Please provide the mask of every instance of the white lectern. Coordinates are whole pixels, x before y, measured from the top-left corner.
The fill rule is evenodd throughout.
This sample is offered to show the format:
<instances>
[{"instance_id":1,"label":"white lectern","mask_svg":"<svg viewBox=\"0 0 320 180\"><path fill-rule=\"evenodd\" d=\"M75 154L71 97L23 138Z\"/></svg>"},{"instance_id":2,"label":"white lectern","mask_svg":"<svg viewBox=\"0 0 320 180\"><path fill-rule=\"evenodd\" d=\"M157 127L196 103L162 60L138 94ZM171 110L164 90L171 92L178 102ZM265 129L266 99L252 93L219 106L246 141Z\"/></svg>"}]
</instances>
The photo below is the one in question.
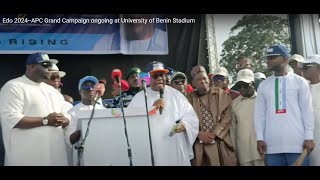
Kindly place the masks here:
<instances>
[{"instance_id":1,"label":"white lectern","mask_svg":"<svg viewBox=\"0 0 320 180\"><path fill-rule=\"evenodd\" d=\"M81 166L129 166L128 150L124 127L124 123L121 111L121 109L96 109L89 129L89 134L84 145L84 150L81 162ZM133 166L151 166L151 155L148 130L146 111L144 108L139 109L133 108L124 108L124 111L126 119L129 142L131 146ZM84 110L79 113L78 125L82 133L80 142L84 137L92 110ZM73 154L76 163L78 159L76 149Z\"/></svg>"}]
</instances>

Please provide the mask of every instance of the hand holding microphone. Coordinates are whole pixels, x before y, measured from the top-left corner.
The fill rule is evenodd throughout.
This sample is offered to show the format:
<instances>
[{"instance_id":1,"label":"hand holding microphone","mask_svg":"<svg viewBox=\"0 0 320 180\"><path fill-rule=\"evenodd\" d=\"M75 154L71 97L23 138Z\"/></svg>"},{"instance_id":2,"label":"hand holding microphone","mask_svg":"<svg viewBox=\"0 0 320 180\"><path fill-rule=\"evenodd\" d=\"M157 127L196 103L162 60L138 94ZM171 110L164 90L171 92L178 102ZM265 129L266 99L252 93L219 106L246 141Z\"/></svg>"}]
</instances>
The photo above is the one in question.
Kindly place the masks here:
<instances>
[{"instance_id":1,"label":"hand holding microphone","mask_svg":"<svg viewBox=\"0 0 320 180\"><path fill-rule=\"evenodd\" d=\"M154 102L153 106L157 107L156 108L157 111L158 109L161 116L163 109L165 106L165 101L163 99L164 90L162 89L159 90L160 95L160 99L158 99L158 100Z\"/></svg>"},{"instance_id":2,"label":"hand holding microphone","mask_svg":"<svg viewBox=\"0 0 320 180\"><path fill-rule=\"evenodd\" d=\"M162 99L158 99L158 100L154 102L153 106L157 107L156 108L156 110L159 110L161 107L163 109L165 105L165 101Z\"/></svg>"}]
</instances>

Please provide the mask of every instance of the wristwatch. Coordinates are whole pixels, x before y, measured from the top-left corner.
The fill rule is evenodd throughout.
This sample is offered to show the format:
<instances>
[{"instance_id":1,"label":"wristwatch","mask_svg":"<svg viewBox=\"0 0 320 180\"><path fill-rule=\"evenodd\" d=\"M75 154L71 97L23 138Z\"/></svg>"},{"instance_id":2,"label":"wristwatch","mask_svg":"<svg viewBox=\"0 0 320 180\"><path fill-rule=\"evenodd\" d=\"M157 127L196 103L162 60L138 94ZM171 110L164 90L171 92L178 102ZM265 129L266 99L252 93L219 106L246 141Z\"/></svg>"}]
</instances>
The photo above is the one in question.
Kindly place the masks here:
<instances>
[{"instance_id":1,"label":"wristwatch","mask_svg":"<svg viewBox=\"0 0 320 180\"><path fill-rule=\"evenodd\" d=\"M44 126L48 125L48 121L47 117L44 117L42 121L42 123Z\"/></svg>"}]
</instances>

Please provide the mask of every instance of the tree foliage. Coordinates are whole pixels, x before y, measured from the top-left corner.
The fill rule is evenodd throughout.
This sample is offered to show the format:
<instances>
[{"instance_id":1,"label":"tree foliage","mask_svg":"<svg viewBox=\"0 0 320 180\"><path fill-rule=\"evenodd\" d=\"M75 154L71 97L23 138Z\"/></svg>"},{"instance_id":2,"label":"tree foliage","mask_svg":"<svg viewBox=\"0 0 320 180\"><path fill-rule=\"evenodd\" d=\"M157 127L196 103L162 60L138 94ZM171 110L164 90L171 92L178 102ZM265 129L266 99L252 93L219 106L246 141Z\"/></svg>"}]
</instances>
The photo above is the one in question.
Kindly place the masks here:
<instances>
[{"instance_id":1,"label":"tree foliage","mask_svg":"<svg viewBox=\"0 0 320 180\"><path fill-rule=\"evenodd\" d=\"M267 15L246 15L236 23L236 25L231 28L230 37L222 44L223 48L221 56L220 65L227 68L230 74L235 78L236 73L235 69L236 61L239 57L245 56L251 58L253 62L254 66L255 72L262 72L266 74L270 74L266 68L264 55L267 47L274 44L282 44L289 47L290 41L289 33L288 28L288 20L277 16ZM239 33L235 33L239 31Z\"/></svg>"}]
</instances>

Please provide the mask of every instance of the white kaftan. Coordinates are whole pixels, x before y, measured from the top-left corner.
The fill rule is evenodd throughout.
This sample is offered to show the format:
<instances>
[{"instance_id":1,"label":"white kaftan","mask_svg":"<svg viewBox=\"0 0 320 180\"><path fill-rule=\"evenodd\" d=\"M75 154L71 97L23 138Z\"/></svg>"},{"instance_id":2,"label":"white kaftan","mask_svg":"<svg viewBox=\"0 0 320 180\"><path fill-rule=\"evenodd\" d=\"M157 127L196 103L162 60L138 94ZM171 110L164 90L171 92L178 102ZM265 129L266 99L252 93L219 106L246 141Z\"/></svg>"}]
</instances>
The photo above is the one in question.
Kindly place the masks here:
<instances>
[{"instance_id":1,"label":"white kaftan","mask_svg":"<svg viewBox=\"0 0 320 180\"><path fill-rule=\"evenodd\" d=\"M5 164L10 166L17 165L21 166L30 165L34 166L67 165L66 149L63 130L61 127L43 126L27 129L13 128L24 116L35 117L45 117L49 114L54 112L59 113L63 113L66 118L70 119L70 115L66 112L69 108L65 107L65 101L60 92L45 83L37 83L29 79L24 75L20 77L9 81L2 87L0 94L0 101L2 105L0 107L1 120L5 150Z\"/></svg>"},{"instance_id":2,"label":"white kaftan","mask_svg":"<svg viewBox=\"0 0 320 180\"><path fill-rule=\"evenodd\" d=\"M165 86L163 98L165 102L165 106L163 110L162 115L160 115L158 110L156 115L150 117L150 125L154 158L156 166L190 166L190 161L194 156L192 147L198 134L199 128L199 121L197 116L193 108L186 98L182 93L171 87ZM128 108L139 107L145 107L144 91L140 91L139 93L134 96ZM171 137L170 138L169 134L172 128L176 123L174 122L180 119L185 125L186 131L178 133ZM160 98L159 92L154 91L147 87L148 106L150 110L154 102Z\"/></svg>"}]
</instances>

